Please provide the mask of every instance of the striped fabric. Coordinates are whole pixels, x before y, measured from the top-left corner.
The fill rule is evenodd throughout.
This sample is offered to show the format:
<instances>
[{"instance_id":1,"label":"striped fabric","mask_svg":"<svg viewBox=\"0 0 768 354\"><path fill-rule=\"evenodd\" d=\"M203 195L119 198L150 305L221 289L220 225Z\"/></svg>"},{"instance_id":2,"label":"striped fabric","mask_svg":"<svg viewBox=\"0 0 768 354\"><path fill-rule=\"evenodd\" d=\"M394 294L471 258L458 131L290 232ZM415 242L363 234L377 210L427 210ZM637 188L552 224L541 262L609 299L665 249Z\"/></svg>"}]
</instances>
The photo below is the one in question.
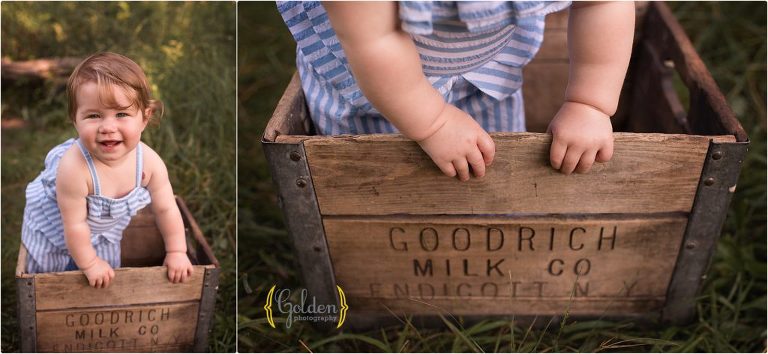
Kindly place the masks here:
<instances>
[{"instance_id":1,"label":"striped fabric","mask_svg":"<svg viewBox=\"0 0 768 354\"><path fill-rule=\"evenodd\" d=\"M399 14L402 29L410 34L418 50L424 74L432 85L451 103L470 114L488 131L525 131L522 95L522 69L535 55L542 43L545 15L566 8L571 2L495 2L409 1L399 3ZM297 65L311 116L318 134L327 135L385 133L397 133L396 129L365 98L350 71L346 57L331 26L325 11L319 2L278 2L278 9L297 43Z\"/></svg>"},{"instance_id":2,"label":"striped fabric","mask_svg":"<svg viewBox=\"0 0 768 354\"><path fill-rule=\"evenodd\" d=\"M87 222L91 231L91 241L98 256L106 261L114 268L120 267L120 243L123 231L128 225L133 215L152 201L149 191L140 185L143 165L142 143L138 144L136 150L136 186L127 196L116 199L102 196L100 183L92 157L78 140L70 139L50 150L45 160L45 167L41 174L26 187L26 201L22 229L22 241L29 254L26 272L31 273L56 272L65 270L71 258L65 242L63 225L56 198L56 175L59 162L64 153L74 145L78 147L86 160L94 186L94 194L86 196L88 211Z\"/></svg>"}]
</instances>

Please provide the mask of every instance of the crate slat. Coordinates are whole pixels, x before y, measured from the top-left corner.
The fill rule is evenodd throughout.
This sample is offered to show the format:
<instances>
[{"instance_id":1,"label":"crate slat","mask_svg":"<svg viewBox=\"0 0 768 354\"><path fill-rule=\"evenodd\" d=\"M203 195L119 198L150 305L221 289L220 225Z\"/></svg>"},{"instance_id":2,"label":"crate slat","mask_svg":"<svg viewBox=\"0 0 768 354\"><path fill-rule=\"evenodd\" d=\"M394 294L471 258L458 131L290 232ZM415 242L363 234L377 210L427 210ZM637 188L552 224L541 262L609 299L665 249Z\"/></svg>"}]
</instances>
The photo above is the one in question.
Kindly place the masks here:
<instances>
[{"instance_id":1,"label":"crate slat","mask_svg":"<svg viewBox=\"0 0 768 354\"><path fill-rule=\"evenodd\" d=\"M167 269L163 267L123 268L115 269L115 278L110 286L104 289L98 289L90 287L84 274L80 271L38 274L35 276L36 306L37 311L46 310L106 306L116 306L147 303L176 302L200 299L204 272L207 266L194 266L194 271L192 276L187 282L175 284L169 282L167 278Z\"/></svg>"},{"instance_id":2,"label":"crate slat","mask_svg":"<svg viewBox=\"0 0 768 354\"><path fill-rule=\"evenodd\" d=\"M551 138L548 134L524 133L498 133L493 135L496 143L496 158L484 178L463 182L445 177L416 143L397 136L388 135L380 136L328 137L308 139L304 143L321 215L460 214L561 213L626 213L689 212L709 142L713 137L678 135L615 133L615 152L611 162L594 165L590 173L566 176L550 167L548 158Z\"/></svg>"},{"instance_id":3,"label":"crate slat","mask_svg":"<svg viewBox=\"0 0 768 354\"><path fill-rule=\"evenodd\" d=\"M529 300L536 299L561 305L567 303L576 283L575 298L585 301L648 302L658 304L665 296L687 221L686 217L679 215L641 217L633 216L582 218L544 217L533 218L463 217L326 218L324 223L337 280L351 299L378 298L384 302L401 297L428 295L424 300L442 299L446 301L478 301L495 299L496 313L505 314L528 311ZM459 308L451 307L456 314L472 314ZM527 299L526 305L517 306L516 299ZM381 259L387 262L371 262L370 259ZM371 310L358 306L357 311ZM409 287L410 295L402 292ZM648 313L656 308L644 308Z\"/></svg>"},{"instance_id":4,"label":"crate slat","mask_svg":"<svg viewBox=\"0 0 768 354\"><path fill-rule=\"evenodd\" d=\"M83 310L41 311L37 312L38 332L38 352L102 351L107 350L132 351L165 351L175 347L190 349L195 338L196 318L199 302L188 302L139 306L100 308Z\"/></svg>"}]
</instances>

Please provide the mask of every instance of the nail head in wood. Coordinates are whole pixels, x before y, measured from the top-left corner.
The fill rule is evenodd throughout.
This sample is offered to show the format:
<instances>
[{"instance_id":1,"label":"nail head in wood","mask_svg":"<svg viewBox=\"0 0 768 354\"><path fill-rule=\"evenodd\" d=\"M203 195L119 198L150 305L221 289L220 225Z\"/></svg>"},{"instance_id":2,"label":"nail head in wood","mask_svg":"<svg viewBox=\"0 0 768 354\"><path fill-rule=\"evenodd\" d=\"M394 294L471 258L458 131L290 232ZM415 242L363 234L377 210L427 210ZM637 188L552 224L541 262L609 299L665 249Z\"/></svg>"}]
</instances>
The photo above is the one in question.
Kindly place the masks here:
<instances>
[{"instance_id":1,"label":"nail head in wood","mask_svg":"<svg viewBox=\"0 0 768 354\"><path fill-rule=\"evenodd\" d=\"M715 160L718 160L722 158L723 155L721 151L716 151L712 154L712 158Z\"/></svg>"},{"instance_id":2,"label":"nail head in wood","mask_svg":"<svg viewBox=\"0 0 768 354\"><path fill-rule=\"evenodd\" d=\"M296 185L301 188L302 188L306 187L307 183L306 182L303 178L298 178L296 181Z\"/></svg>"},{"instance_id":3,"label":"nail head in wood","mask_svg":"<svg viewBox=\"0 0 768 354\"><path fill-rule=\"evenodd\" d=\"M687 242L685 247L688 249L694 249L696 247L696 243L694 242Z\"/></svg>"},{"instance_id":4,"label":"nail head in wood","mask_svg":"<svg viewBox=\"0 0 768 354\"><path fill-rule=\"evenodd\" d=\"M299 161L301 160L301 156L298 152L294 151L293 150L290 154L290 159L293 161Z\"/></svg>"},{"instance_id":5,"label":"nail head in wood","mask_svg":"<svg viewBox=\"0 0 768 354\"><path fill-rule=\"evenodd\" d=\"M715 183L715 179L712 177L708 177L704 182L705 185L707 186L711 186Z\"/></svg>"}]
</instances>

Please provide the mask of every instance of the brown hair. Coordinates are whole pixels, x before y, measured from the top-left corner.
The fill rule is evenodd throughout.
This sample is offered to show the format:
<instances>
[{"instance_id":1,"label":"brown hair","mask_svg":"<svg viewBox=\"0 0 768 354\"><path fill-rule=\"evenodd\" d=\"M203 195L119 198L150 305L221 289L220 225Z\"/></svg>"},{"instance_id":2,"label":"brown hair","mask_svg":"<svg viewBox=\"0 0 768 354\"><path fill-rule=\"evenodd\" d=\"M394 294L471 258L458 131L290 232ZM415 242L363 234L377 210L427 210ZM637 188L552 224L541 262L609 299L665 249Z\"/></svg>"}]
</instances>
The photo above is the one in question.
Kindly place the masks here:
<instances>
[{"instance_id":1,"label":"brown hair","mask_svg":"<svg viewBox=\"0 0 768 354\"><path fill-rule=\"evenodd\" d=\"M157 111L162 118L163 110L163 103L152 98L151 88L143 71L134 61L122 55L109 52L102 52L91 55L76 67L68 80L67 86L68 106L69 117L74 123L77 110L77 91L81 85L87 82L94 82L98 85L99 101L108 106L119 109L126 109L135 105L143 115L146 108L151 108L150 114L143 118L150 119ZM126 95L131 100L131 105L124 107L119 106L114 97L113 84L123 89Z\"/></svg>"}]
</instances>

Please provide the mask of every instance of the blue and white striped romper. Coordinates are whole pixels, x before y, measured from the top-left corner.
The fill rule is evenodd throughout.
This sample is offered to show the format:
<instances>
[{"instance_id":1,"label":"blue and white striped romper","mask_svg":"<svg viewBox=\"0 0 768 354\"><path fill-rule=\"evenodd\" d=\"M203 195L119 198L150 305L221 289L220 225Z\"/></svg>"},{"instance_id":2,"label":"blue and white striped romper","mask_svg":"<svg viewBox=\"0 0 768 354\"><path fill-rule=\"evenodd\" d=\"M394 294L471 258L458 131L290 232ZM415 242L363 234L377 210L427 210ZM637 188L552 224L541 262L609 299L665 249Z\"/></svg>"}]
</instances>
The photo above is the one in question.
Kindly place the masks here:
<instances>
[{"instance_id":1,"label":"blue and white striped romper","mask_svg":"<svg viewBox=\"0 0 768 354\"><path fill-rule=\"evenodd\" d=\"M138 144L136 150L136 184L134 189L123 197L115 199L101 195L100 183L92 157L79 140L70 139L50 150L45 160L45 167L41 174L26 187L26 201L22 229L22 241L28 252L26 272L31 273L56 272L70 270L73 263L65 242L63 225L56 197L56 176L59 162L64 154L73 144L77 145L87 162L93 183L94 194L86 196L88 211L87 221L91 232L91 241L98 256L115 268L120 267L121 257L120 243L123 231L128 225L132 216L152 201L148 190L141 186L142 170L142 143Z\"/></svg>"},{"instance_id":2,"label":"blue and white striped romper","mask_svg":"<svg viewBox=\"0 0 768 354\"><path fill-rule=\"evenodd\" d=\"M447 101L473 116L487 132L506 131L525 131L524 108L522 90L522 69L536 54L542 42L546 15L570 6L570 2L515 1L511 2L441 1L407 2L399 2L399 14L402 29L410 34L418 50L425 76ZM391 133L398 132L365 98L349 69L348 62L324 9L319 2L299 2L277 1L278 9L297 43L297 65L312 120L319 135Z\"/></svg>"}]
</instances>

